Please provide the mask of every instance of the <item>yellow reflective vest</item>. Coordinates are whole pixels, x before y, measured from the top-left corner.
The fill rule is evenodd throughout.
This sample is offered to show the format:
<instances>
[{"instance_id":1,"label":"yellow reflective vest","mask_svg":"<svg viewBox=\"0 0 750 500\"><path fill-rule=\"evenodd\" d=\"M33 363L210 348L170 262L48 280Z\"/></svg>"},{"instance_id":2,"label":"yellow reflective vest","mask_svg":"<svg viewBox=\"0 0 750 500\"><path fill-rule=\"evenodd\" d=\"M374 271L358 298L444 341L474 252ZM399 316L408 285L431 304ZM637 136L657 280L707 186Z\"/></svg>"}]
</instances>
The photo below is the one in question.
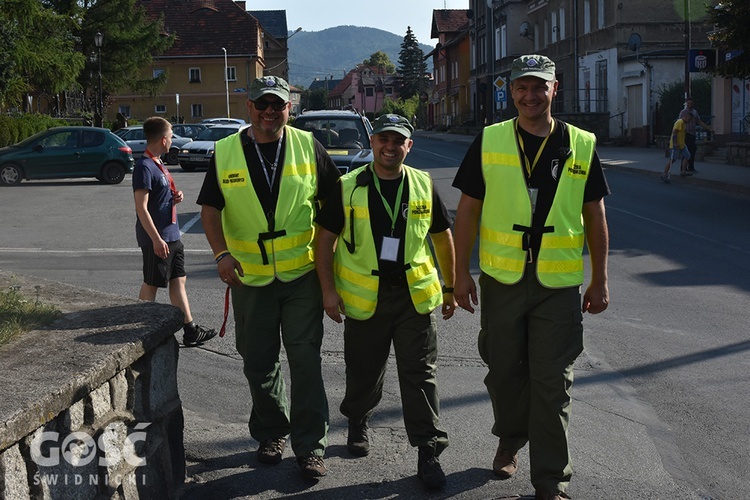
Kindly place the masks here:
<instances>
[{"instance_id":1,"label":"yellow reflective vest","mask_svg":"<svg viewBox=\"0 0 750 500\"><path fill-rule=\"evenodd\" d=\"M521 281L529 255L523 248L524 233L518 226L528 227L532 226L532 208L516 142L513 119L484 128L482 144L482 170L487 188L482 210L480 226L480 269L503 284L513 284ZM536 265L537 280L547 288L559 288L582 285L583 279L583 262L584 228L582 214L584 190L595 148L596 138L593 134L567 124L572 154L559 169L559 181L551 208L544 225L549 232L543 233Z\"/></svg>"},{"instance_id":2,"label":"yellow reflective vest","mask_svg":"<svg viewBox=\"0 0 750 500\"><path fill-rule=\"evenodd\" d=\"M338 242L334 258L334 270L336 287L345 304L347 316L359 320L371 318L377 306L379 280L378 275L378 258L371 228L367 189L373 188L372 182L367 186L357 186L357 176L366 168L372 169L371 164L352 171L341 177L342 197L346 222ZM409 204L406 219L406 229L404 245L404 260L408 267L405 272L412 301L417 312L421 314L428 314L442 303L442 292L431 252L427 242L428 232L432 222L433 206L432 180L428 174L404 165L404 174L408 180L408 194ZM350 242L352 218L354 227L354 251L350 252L345 242ZM352 209L354 216L349 216Z\"/></svg>"},{"instance_id":3,"label":"yellow reflective vest","mask_svg":"<svg viewBox=\"0 0 750 500\"><path fill-rule=\"evenodd\" d=\"M244 277L240 277L243 284L251 286L264 286L276 279L286 282L291 281L314 269L314 200L317 190L317 174L313 134L285 126L286 142L276 210L274 227L270 227L249 175L240 137L241 132L218 141L215 148L215 161L219 185L225 200L225 206L221 213L223 230L228 249L242 266Z\"/></svg>"}]
</instances>

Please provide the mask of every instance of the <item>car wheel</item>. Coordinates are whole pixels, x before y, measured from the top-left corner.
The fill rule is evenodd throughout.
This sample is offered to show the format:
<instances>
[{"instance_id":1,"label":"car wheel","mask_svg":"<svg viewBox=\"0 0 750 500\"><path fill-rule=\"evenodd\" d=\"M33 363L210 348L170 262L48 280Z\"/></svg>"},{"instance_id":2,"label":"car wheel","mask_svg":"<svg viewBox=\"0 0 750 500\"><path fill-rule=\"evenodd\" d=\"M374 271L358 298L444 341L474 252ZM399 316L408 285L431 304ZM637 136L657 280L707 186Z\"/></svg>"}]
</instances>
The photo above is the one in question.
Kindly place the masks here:
<instances>
[{"instance_id":1,"label":"car wheel","mask_svg":"<svg viewBox=\"0 0 750 500\"><path fill-rule=\"evenodd\" d=\"M170 150L166 155L166 160L167 164L172 165L176 165L179 163L178 156L178 149L174 148L175 149L170 149Z\"/></svg>"},{"instance_id":2,"label":"car wheel","mask_svg":"<svg viewBox=\"0 0 750 500\"><path fill-rule=\"evenodd\" d=\"M106 184L118 184L122 182L125 176L125 170L122 165L116 162L112 161L105 164L102 169L101 174L98 178L100 181Z\"/></svg>"},{"instance_id":3,"label":"car wheel","mask_svg":"<svg viewBox=\"0 0 750 500\"><path fill-rule=\"evenodd\" d=\"M20 183L23 178L23 174L22 170L17 166L12 164L8 164L0 167L0 184L7 185L16 185Z\"/></svg>"},{"instance_id":4,"label":"car wheel","mask_svg":"<svg viewBox=\"0 0 750 500\"><path fill-rule=\"evenodd\" d=\"M194 165L180 164L181 168L185 171L190 172L194 171L196 168Z\"/></svg>"}]
</instances>

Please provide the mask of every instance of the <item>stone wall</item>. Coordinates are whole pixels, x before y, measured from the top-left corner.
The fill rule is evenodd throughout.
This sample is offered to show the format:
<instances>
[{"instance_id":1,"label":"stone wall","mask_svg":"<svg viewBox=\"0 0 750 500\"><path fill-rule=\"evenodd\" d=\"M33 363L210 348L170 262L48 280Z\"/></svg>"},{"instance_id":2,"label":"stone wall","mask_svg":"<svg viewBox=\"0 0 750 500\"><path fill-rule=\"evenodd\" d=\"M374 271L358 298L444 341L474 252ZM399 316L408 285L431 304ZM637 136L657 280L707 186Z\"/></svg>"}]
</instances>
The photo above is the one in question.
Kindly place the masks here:
<instances>
[{"instance_id":1,"label":"stone wall","mask_svg":"<svg viewBox=\"0 0 750 500\"><path fill-rule=\"evenodd\" d=\"M182 326L182 313L172 306L137 301L48 281L21 277L0 271L0 290L15 286L29 299L55 305L65 313L50 327L26 333L0 349L0 497L7 499L173 498L186 478L183 442L183 415L177 387L176 374L179 348L173 334Z\"/></svg>"},{"instance_id":2,"label":"stone wall","mask_svg":"<svg viewBox=\"0 0 750 500\"><path fill-rule=\"evenodd\" d=\"M746 166L750 167L750 143L746 142L727 142L728 154L728 163L734 165Z\"/></svg>"}]
</instances>

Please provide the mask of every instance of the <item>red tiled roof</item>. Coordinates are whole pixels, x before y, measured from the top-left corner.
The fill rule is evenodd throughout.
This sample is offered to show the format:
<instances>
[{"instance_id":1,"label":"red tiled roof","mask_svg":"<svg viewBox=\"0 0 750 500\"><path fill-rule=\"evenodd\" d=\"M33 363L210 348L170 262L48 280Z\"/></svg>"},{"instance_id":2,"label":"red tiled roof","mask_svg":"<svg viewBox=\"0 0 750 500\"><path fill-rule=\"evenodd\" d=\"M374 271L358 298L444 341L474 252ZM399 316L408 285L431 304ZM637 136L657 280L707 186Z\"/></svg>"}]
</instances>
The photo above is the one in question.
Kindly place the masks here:
<instances>
[{"instance_id":1,"label":"red tiled roof","mask_svg":"<svg viewBox=\"0 0 750 500\"><path fill-rule=\"evenodd\" d=\"M469 21L467 14L469 11L466 9L435 9L433 12L433 17L431 33L431 38L438 38L440 33L456 33L468 27Z\"/></svg>"},{"instance_id":2,"label":"red tiled roof","mask_svg":"<svg viewBox=\"0 0 750 500\"><path fill-rule=\"evenodd\" d=\"M226 48L228 53L236 55L257 54L258 49L256 44L259 21L232 0L139 0L140 4L144 7L149 17L154 18L163 16L165 32L176 36L175 42L171 48L159 57L192 56L210 56L223 55L222 47Z\"/></svg>"}]
</instances>

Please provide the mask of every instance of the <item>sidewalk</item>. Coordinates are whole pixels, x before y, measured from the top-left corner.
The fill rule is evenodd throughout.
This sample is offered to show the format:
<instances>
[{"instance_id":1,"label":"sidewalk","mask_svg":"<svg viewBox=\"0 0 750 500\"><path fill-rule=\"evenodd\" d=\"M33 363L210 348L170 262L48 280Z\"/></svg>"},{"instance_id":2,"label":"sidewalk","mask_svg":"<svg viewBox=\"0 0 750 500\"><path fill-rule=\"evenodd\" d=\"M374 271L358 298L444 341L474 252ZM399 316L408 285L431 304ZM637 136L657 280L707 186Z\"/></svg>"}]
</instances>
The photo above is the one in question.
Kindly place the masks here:
<instances>
[{"instance_id":1,"label":"sidewalk","mask_svg":"<svg viewBox=\"0 0 750 500\"><path fill-rule=\"evenodd\" d=\"M703 161L695 161L695 167L696 171L695 175L688 177L679 177L679 165L673 165L672 170L673 185L685 184L696 185L742 193L750 194L750 168L741 166L712 163ZM656 148L642 148L626 146L599 146L597 149L604 168L636 172L652 176L656 181L663 172L667 159L663 150ZM469 145L474 140L473 136L419 130L414 133L416 139L422 137Z\"/></svg>"}]
</instances>

